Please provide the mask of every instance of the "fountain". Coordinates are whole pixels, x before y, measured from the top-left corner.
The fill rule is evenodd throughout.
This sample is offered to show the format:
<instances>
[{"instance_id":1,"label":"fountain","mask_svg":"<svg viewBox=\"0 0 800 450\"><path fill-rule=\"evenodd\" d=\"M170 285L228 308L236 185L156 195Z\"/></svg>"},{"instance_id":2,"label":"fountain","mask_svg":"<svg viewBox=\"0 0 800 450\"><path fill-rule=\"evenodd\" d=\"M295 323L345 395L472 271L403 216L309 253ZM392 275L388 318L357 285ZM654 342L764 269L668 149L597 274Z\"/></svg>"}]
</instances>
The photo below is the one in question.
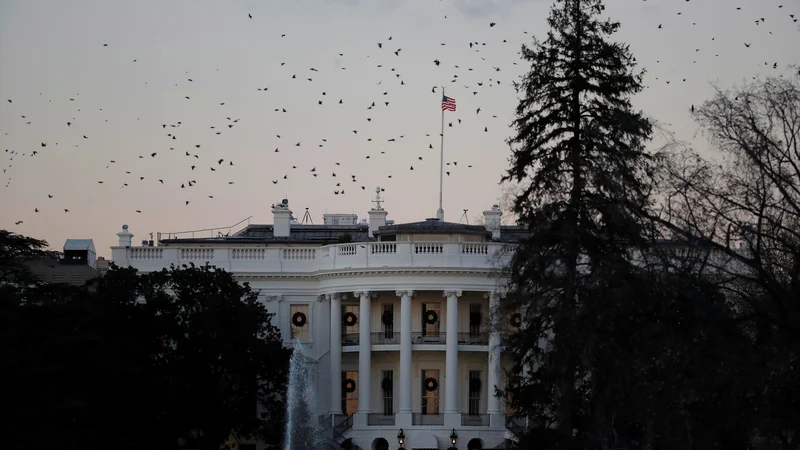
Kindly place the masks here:
<instances>
[{"instance_id":1,"label":"fountain","mask_svg":"<svg viewBox=\"0 0 800 450\"><path fill-rule=\"evenodd\" d=\"M302 345L299 340L296 340L294 346L290 367L287 397L287 407L284 450L315 450L323 448L321 432L315 413L316 409L316 394L310 382Z\"/></svg>"}]
</instances>

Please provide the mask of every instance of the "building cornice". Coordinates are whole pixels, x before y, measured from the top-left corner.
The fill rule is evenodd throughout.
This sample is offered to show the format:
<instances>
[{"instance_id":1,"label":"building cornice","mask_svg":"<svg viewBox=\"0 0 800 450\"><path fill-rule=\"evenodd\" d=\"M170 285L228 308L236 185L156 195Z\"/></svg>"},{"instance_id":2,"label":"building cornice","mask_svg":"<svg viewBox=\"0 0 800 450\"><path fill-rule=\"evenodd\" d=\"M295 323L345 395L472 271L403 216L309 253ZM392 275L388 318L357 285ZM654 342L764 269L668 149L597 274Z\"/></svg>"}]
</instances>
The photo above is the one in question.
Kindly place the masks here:
<instances>
[{"instance_id":1,"label":"building cornice","mask_svg":"<svg viewBox=\"0 0 800 450\"><path fill-rule=\"evenodd\" d=\"M495 269L464 269L458 268L454 269L440 268L420 268L394 269L388 268L386 269L365 269L324 271L309 273L280 274L260 273L233 273L234 277L241 280L305 280L310 281L331 278L335 278L359 276L409 275L436 276L446 275L469 276L480 276L480 277L501 275L502 271Z\"/></svg>"}]
</instances>

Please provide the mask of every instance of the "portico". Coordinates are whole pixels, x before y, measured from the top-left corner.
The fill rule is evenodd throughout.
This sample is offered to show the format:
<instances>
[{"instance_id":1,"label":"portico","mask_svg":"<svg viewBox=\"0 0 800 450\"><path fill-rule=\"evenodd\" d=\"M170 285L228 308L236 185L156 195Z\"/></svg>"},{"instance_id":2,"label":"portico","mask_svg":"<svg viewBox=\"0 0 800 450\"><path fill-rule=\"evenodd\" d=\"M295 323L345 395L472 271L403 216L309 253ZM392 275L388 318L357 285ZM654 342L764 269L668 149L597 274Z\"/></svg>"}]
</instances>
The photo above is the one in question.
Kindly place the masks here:
<instances>
[{"instance_id":1,"label":"portico","mask_svg":"<svg viewBox=\"0 0 800 450\"><path fill-rule=\"evenodd\" d=\"M501 348L500 323L496 313L501 292L494 290L479 291L415 289L399 288L393 290L363 290L325 294L324 300L330 302L330 414L353 414L353 429L381 425L390 425L407 429L416 425L436 425L452 428L466 425L505 428L505 417L501 399L494 396L495 388L501 388ZM343 355L347 356L357 351L357 380L344 378L349 371L343 364ZM397 358L394 364L375 364L372 357L383 352ZM357 398L357 409L353 411L346 408L348 396ZM395 304L399 301L399 332L395 330ZM373 400L373 394L380 394L382 402ZM462 416L473 416L473 420L462 420ZM348 332L356 326L358 333ZM442 397L444 408L439 408ZM445 331L439 331L443 323ZM419 387L414 389L416 379Z\"/></svg>"}]
</instances>

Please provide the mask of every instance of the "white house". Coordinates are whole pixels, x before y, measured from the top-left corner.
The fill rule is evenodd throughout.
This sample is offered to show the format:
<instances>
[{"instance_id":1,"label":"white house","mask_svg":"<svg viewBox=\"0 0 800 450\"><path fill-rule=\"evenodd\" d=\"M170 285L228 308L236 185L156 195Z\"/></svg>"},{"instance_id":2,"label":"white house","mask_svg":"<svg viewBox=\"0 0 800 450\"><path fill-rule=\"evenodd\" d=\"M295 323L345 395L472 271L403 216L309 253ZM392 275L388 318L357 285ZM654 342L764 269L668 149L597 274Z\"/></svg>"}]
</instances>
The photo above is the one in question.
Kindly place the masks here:
<instances>
[{"instance_id":1,"label":"white house","mask_svg":"<svg viewBox=\"0 0 800 450\"><path fill-rule=\"evenodd\" d=\"M238 232L206 237L184 237L179 233L159 233L157 240L134 246L126 225L119 234L119 245L112 248L112 262L119 266L132 266L144 272L186 263L211 264L229 271L258 291L289 347L296 338L303 342L317 395L317 413L328 437L346 448L377 449L398 448L401 429L405 449L449 449L452 433L457 433L457 449L496 448L513 435L506 425L507 410L502 399L493 396L494 386L504 387L502 367L506 364L501 352L501 329L513 328L520 316L491 314L504 292L500 269L508 256L500 250L523 235L521 227L500 225L501 212L496 205L484 212L484 225L466 225L433 219L403 224L388 222L379 194L366 222L353 215L326 215L321 226L296 222L286 200L272 207L273 225L249 224Z\"/></svg>"}]
</instances>

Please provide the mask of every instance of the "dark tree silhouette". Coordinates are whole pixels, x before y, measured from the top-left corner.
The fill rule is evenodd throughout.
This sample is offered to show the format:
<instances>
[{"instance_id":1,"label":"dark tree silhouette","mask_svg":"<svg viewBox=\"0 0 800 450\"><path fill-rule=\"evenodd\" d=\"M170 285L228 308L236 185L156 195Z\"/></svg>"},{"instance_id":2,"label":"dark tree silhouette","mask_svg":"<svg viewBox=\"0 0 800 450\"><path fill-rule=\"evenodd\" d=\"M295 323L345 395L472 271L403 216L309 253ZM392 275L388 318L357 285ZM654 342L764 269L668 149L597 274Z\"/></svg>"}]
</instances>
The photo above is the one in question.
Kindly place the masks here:
<instances>
[{"instance_id":1,"label":"dark tree silhouette","mask_svg":"<svg viewBox=\"0 0 800 450\"><path fill-rule=\"evenodd\" d=\"M626 45L610 42L609 37L620 27L617 22L599 19L604 8L600 0L557 0L548 19L550 27L546 40L522 47L522 58L531 63L531 70L516 87L522 97L516 111L515 135L508 141L512 148L511 167L503 180L511 180L523 186L513 206L521 224L527 226L531 235L520 243L508 270L515 293L506 306L523 309L523 326L509 341L515 364L511 376L519 382L510 388L512 403L519 413L534 417L538 427L557 431L558 439L568 446L573 445L577 433L602 434L609 428L604 422L613 412L591 412L592 394L587 392L586 379L591 378L593 355L586 352L592 336L587 332L598 311L610 307L609 296L626 290L639 291L645 284L637 285L637 270L631 262L631 247L643 247L648 226L638 209L647 207L651 158L643 149L651 134L651 123L631 106L630 97L641 90L642 73L634 73L635 62Z\"/></svg>"},{"instance_id":2,"label":"dark tree silhouette","mask_svg":"<svg viewBox=\"0 0 800 450\"><path fill-rule=\"evenodd\" d=\"M282 438L285 387L290 353L283 346L278 329L271 324L271 316L246 284L242 286L227 272L207 266L175 268L142 275L133 270L114 267L103 277L86 286L40 283L26 278L25 259L51 255L43 251L47 243L2 231L0 241L2 270L15 282L2 281L4 295L0 299L0 366L7 380L0 395L14 410L5 423L12 429L9 445L51 449L68 443L87 449L114 447L122 449L156 448L176 449L181 442L194 448L216 450L232 436L256 437L266 442L280 442Z\"/></svg>"},{"instance_id":3,"label":"dark tree silhouette","mask_svg":"<svg viewBox=\"0 0 800 450\"><path fill-rule=\"evenodd\" d=\"M24 263L36 259L49 259L58 257L58 252L48 250L48 245L47 241L24 236L5 230L0 230L0 289L7 289L11 290L26 284L34 284L38 282Z\"/></svg>"},{"instance_id":4,"label":"dark tree silhouette","mask_svg":"<svg viewBox=\"0 0 800 450\"><path fill-rule=\"evenodd\" d=\"M663 159L662 208L654 219L671 233L696 247L715 252L719 256L708 261L709 270L726 278L725 288L738 325L750 339L757 355L758 379L753 381L754 398L758 401L750 413L756 421L748 431L755 437L767 440L783 448L800 448L797 425L800 421L800 405L794 400L800 396L800 233L800 73L787 78L773 77L748 83L731 90L718 89L715 96L693 111L695 118L703 128L716 152L714 161L704 159L694 151L679 143L674 143Z\"/></svg>"},{"instance_id":5,"label":"dark tree silhouette","mask_svg":"<svg viewBox=\"0 0 800 450\"><path fill-rule=\"evenodd\" d=\"M150 388L160 396L150 413L159 420L154 426L163 447L182 439L193 448L215 450L233 434L258 437L269 442L277 442L281 439L285 389L290 351L283 346L279 330L271 324L271 316L247 284L240 284L228 272L208 265L198 267L192 266L138 275L133 269L112 268L99 282L97 294L111 302L118 301L129 311L135 322L138 342L147 343L152 358Z\"/></svg>"}]
</instances>

